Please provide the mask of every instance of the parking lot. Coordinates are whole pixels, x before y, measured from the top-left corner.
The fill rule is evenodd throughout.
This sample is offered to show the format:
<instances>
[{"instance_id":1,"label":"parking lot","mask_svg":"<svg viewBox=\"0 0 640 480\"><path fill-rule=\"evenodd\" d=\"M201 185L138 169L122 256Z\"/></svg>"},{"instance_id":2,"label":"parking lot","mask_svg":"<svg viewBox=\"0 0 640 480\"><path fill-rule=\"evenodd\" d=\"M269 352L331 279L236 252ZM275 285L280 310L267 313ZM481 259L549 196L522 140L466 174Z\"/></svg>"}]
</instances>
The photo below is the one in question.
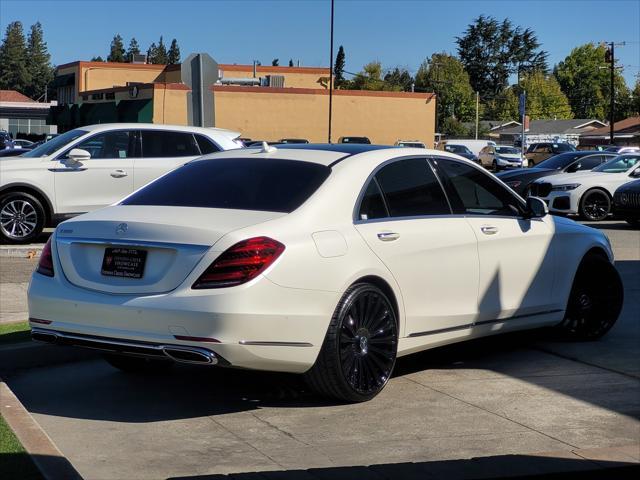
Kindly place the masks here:
<instances>
[{"instance_id":1,"label":"parking lot","mask_svg":"<svg viewBox=\"0 0 640 480\"><path fill-rule=\"evenodd\" d=\"M617 325L603 340L589 343L565 343L546 332L527 332L436 349L400 359L391 383L377 398L364 404L346 405L324 401L310 394L297 376L177 365L170 373L146 377L125 375L98 359L15 372L5 379L24 405L82 476L88 479L143 478L199 478L203 475L319 469L304 472L324 478L357 475L361 478L392 478L419 472L445 477L454 470L457 478L479 472L517 472L520 466L540 473L567 469L586 458L607 462L630 460L640 448L640 232L617 220L593 225L604 230L611 239L625 287L625 305ZM2 286L26 283L35 260L2 258ZM607 447L627 447L630 457L606 457Z\"/></svg>"}]
</instances>

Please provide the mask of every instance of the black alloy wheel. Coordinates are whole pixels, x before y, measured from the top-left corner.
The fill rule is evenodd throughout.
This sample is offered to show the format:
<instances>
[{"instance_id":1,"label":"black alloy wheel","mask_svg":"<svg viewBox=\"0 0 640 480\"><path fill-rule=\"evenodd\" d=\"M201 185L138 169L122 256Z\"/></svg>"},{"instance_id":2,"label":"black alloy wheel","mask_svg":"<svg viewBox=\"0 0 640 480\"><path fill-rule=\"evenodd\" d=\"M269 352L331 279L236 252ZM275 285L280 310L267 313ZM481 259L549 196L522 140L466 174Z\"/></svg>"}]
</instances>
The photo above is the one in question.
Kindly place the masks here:
<instances>
[{"instance_id":1,"label":"black alloy wheel","mask_svg":"<svg viewBox=\"0 0 640 480\"><path fill-rule=\"evenodd\" d=\"M569 339L578 340L594 340L603 336L613 327L622 309L624 294L621 278L615 267L605 257L598 255L588 255L581 263L576 274L570 295L564 320L559 327Z\"/></svg>"},{"instance_id":2,"label":"black alloy wheel","mask_svg":"<svg viewBox=\"0 0 640 480\"><path fill-rule=\"evenodd\" d=\"M611 211L611 200L608 194L604 190L598 189L592 189L583 194L582 198L580 201L580 214L584 219L592 221L601 221L607 218L607 217Z\"/></svg>"},{"instance_id":3,"label":"black alloy wheel","mask_svg":"<svg viewBox=\"0 0 640 480\"><path fill-rule=\"evenodd\" d=\"M368 400L376 396L384 387L390 378L395 364L398 342L398 330L395 312L387 296L376 286L366 283L351 286L343 296L336 309L320 352L315 364L305 375L308 383L319 394L350 402L359 402Z\"/></svg>"}]
</instances>

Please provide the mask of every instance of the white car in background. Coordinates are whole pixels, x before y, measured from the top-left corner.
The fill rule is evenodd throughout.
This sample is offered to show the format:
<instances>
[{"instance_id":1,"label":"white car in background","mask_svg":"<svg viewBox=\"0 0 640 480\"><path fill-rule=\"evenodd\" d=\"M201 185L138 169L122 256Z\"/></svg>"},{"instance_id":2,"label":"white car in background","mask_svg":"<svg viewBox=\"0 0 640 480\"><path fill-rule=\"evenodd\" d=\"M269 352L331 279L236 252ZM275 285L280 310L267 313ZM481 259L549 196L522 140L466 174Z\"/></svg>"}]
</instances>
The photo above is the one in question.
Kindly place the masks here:
<instances>
[{"instance_id":1,"label":"white car in background","mask_svg":"<svg viewBox=\"0 0 640 480\"><path fill-rule=\"evenodd\" d=\"M528 163L526 159L522 154L520 149L517 147L502 145L488 145L481 150L478 156L479 163L485 167L490 169L495 172L508 169L527 167Z\"/></svg>"},{"instance_id":2,"label":"white car in background","mask_svg":"<svg viewBox=\"0 0 640 480\"><path fill-rule=\"evenodd\" d=\"M0 158L0 240L10 243L27 243L38 237L45 226L54 226L62 220L112 204L146 184L185 162L205 154L242 147L239 133L221 129L149 124L103 124L81 127L64 133L17 157Z\"/></svg>"},{"instance_id":3,"label":"white car in background","mask_svg":"<svg viewBox=\"0 0 640 480\"><path fill-rule=\"evenodd\" d=\"M543 199L548 205L551 212L566 214L578 214L586 220L597 221L605 220L612 211L613 197L615 190L624 184L640 177L640 153L620 155L600 165L592 170L572 173L568 173L544 177L532 183L529 195Z\"/></svg>"},{"instance_id":4,"label":"white car in background","mask_svg":"<svg viewBox=\"0 0 640 480\"><path fill-rule=\"evenodd\" d=\"M124 370L145 370L168 367L173 361L301 373L318 393L348 401L366 401L380 392L392 375L396 357L432 347L503 332L556 325L575 338L594 339L604 335L616 321L622 305L622 288L609 242L602 232L547 213L544 203L534 197L525 202L485 169L460 157L442 151L349 144L269 147L225 152L197 159L162 177L114 205L61 223L46 245L28 289L29 318L34 340L103 349L111 365Z\"/></svg>"}]
</instances>

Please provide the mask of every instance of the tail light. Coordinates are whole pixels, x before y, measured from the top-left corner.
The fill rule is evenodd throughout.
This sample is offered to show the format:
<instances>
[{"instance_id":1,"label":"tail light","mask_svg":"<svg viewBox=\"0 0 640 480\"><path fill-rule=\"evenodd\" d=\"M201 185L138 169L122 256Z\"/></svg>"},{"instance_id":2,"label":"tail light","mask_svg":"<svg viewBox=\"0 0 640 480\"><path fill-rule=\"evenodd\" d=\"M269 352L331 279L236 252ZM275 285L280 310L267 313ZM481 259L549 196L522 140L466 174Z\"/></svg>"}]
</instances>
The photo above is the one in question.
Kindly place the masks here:
<instances>
[{"instance_id":1,"label":"tail light","mask_svg":"<svg viewBox=\"0 0 640 480\"><path fill-rule=\"evenodd\" d=\"M51 244L51 237L49 237L41 253L38 265L36 271L41 274L46 276L53 277L54 275L54 268L52 255Z\"/></svg>"},{"instance_id":2,"label":"tail light","mask_svg":"<svg viewBox=\"0 0 640 480\"><path fill-rule=\"evenodd\" d=\"M195 289L223 288L239 285L247 282L256 277L273 263L281 254L286 247L279 242L268 237L254 237L237 243L221 254L205 271L191 287Z\"/></svg>"}]
</instances>

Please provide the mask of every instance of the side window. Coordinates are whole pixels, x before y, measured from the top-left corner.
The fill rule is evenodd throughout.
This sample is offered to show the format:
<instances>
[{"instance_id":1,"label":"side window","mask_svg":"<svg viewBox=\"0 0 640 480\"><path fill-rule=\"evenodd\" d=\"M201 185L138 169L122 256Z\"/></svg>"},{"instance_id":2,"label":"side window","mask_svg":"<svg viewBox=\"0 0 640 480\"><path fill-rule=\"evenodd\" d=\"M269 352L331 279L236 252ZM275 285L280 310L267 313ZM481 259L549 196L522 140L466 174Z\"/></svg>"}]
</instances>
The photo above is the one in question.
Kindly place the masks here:
<instances>
[{"instance_id":1,"label":"side window","mask_svg":"<svg viewBox=\"0 0 640 480\"><path fill-rule=\"evenodd\" d=\"M201 153L203 155L220 151L220 149L209 139L202 135L195 134L195 137Z\"/></svg>"},{"instance_id":2,"label":"side window","mask_svg":"<svg viewBox=\"0 0 640 480\"><path fill-rule=\"evenodd\" d=\"M367 220L388 217L389 215L376 179L372 179L369 184L362 198L358 215L359 220Z\"/></svg>"},{"instance_id":3,"label":"side window","mask_svg":"<svg viewBox=\"0 0 640 480\"><path fill-rule=\"evenodd\" d=\"M178 132L158 130L144 130L141 132L142 138L142 155L146 158L187 157L200 155L200 151L193 134L186 132Z\"/></svg>"},{"instance_id":4,"label":"side window","mask_svg":"<svg viewBox=\"0 0 640 480\"><path fill-rule=\"evenodd\" d=\"M435 162L440 171L444 172L447 178L447 184L454 212L467 214L480 215L520 216L521 203L509 192L489 176L478 169L460 162L438 158Z\"/></svg>"},{"instance_id":5,"label":"side window","mask_svg":"<svg viewBox=\"0 0 640 480\"><path fill-rule=\"evenodd\" d=\"M375 175L383 194L391 217L398 217L445 214L451 213L446 197L436 177L425 158L416 158L414 159L400 160L385 166Z\"/></svg>"},{"instance_id":6,"label":"side window","mask_svg":"<svg viewBox=\"0 0 640 480\"><path fill-rule=\"evenodd\" d=\"M92 159L108 159L129 158L133 156L135 135L134 132L126 131L112 131L102 133L95 135L76 145L73 148L83 149L90 153ZM66 152L63 158L67 158L68 152Z\"/></svg>"},{"instance_id":7,"label":"side window","mask_svg":"<svg viewBox=\"0 0 640 480\"><path fill-rule=\"evenodd\" d=\"M598 155L594 155L592 156L588 156L581 159L578 163L579 165L575 171L590 170L601 164L604 156Z\"/></svg>"}]
</instances>

